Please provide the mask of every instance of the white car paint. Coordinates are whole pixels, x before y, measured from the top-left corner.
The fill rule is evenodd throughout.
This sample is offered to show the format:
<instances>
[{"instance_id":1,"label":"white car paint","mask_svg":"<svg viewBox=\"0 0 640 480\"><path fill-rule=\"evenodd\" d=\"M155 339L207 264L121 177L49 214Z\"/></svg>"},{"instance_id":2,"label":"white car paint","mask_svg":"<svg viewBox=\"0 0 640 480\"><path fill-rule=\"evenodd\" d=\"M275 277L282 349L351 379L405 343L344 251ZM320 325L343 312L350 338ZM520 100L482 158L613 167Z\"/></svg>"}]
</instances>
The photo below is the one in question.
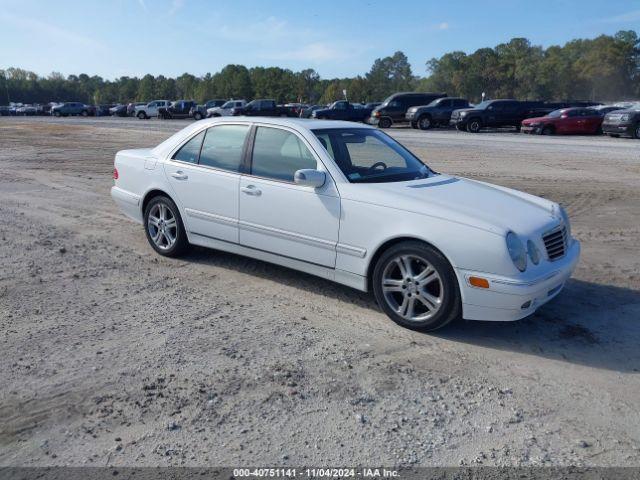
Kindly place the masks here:
<instances>
[{"instance_id":1,"label":"white car paint","mask_svg":"<svg viewBox=\"0 0 640 480\"><path fill-rule=\"evenodd\" d=\"M569 237L564 257L553 261L546 257L542 235L563 224L557 203L510 189L467 179L440 174L425 179L388 183L350 183L312 131L325 128L374 128L346 122L285 118L232 118L210 119L190 125L152 149L125 150L117 153L114 164L119 174L111 195L125 214L138 222L143 223L142 207L146 195L155 190L163 191L176 202L187 230L189 243L237 253L297 269L366 291L374 255L390 240L401 238L417 239L429 243L441 251L454 269L461 293L463 317L470 320L515 320L527 316L559 293L578 262L581 243ZM189 139L205 129L222 124L264 125L288 130L298 136L315 156L318 170L326 172L327 182L318 188L265 179L246 174L226 172L171 160L172 154ZM531 262L523 273L516 268L507 250L505 239L510 230L525 240L531 239L543 255L538 266ZM480 276L489 280L490 289L471 287L470 276ZM173 177L181 174L189 176L186 182ZM251 194L254 188L260 195Z\"/></svg>"},{"instance_id":2,"label":"white car paint","mask_svg":"<svg viewBox=\"0 0 640 480\"><path fill-rule=\"evenodd\" d=\"M136 106L134 115L137 116L142 112L144 113L146 117L154 117L158 116L158 112L159 108L167 108L170 106L171 102L167 100L155 100L145 105Z\"/></svg>"},{"instance_id":3,"label":"white car paint","mask_svg":"<svg viewBox=\"0 0 640 480\"><path fill-rule=\"evenodd\" d=\"M244 107L248 103L244 100L231 100L220 106L207 109L207 117L230 116L233 108Z\"/></svg>"}]
</instances>

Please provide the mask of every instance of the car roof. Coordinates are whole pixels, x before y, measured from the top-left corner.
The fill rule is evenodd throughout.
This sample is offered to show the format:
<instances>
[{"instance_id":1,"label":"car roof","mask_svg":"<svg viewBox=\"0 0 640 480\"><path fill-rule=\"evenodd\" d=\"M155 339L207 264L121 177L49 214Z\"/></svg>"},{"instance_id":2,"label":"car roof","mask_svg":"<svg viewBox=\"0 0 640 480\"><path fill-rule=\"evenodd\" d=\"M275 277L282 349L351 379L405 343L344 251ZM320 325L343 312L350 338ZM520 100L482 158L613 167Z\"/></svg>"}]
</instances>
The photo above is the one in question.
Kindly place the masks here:
<instances>
[{"instance_id":1,"label":"car roof","mask_svg":"<svg viewBox=\"0 0 640 480\"><path fill-rule=\"evenodd\" d=\"M364 124L359 124L348 121L326 120L311 119L294 117L262 117L258 116L252 117L236 116L230 117L218 117L199 121L198 124L201 125L205 122L211 125L226 123L236 123L240 121L250 123L258 123L289 127L300 130L311 130L341 128L366 128L371 129L375 127Z\"/></svg>"}]
</instances>

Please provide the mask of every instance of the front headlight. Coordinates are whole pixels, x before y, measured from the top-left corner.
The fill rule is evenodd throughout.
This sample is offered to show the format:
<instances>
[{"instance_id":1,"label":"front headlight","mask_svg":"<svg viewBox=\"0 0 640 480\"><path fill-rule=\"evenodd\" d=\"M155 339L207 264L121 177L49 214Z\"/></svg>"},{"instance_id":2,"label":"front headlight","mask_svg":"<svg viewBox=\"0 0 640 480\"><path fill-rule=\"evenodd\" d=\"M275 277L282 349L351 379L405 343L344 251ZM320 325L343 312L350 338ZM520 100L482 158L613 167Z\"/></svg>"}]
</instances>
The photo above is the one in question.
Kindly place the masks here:
<instances>
[{"instance_id":1,"label":"front headlight","mask_svg":"<svg viewBox=\"0 0 640 480\"><path fill-rule=\"evenodd\" d=\"M506 242L508 251L511 258L515 266L517 267L519 271L524 272L527 266L527 253L524 244L518 236L513 232L509 232L506 237Z\"/></svg>"},{"instance_id":2,"label":"front headlight","mask_svg":"<svg viewBox=\"0 0 640 480\"><path fill-rule=\"evenodd\" d=\"M533 241L529 240L527 242L527 251L531 260L534 265L538 265L540 260L540 253Z\"/></svg>"},{"instance_id":3,"label":"front headlight","mask_svg":"<svg viewBox=\"0 0 640 480\"><path fill-rule=\"evenodd\" d=\"M462 112L461 112L458 114L462 117L466 116L468 112L464 111Z\"/></svg>"},{"instance_id":4,"label":"front headlight","mask_svg":"<svg viewBox=\"0 0 640 480\"><path fill-rule=\"evenodd\" d=\"M629 114L622 114L620 118L620 120L624 122L628 121L630 117Z\"/></svg>"},{"instance_id":5,"label":"front headlight","mask_svg":"<svg viewBox=\"0 0 640 480\"><path fill-rule=\"evenodd\" d=\"M563 222L566 228L567 240L567 244L570 244L572 238L571 233L571 229L570 220L568 215L564 207L560 206L560 214Z\"/></svg>"}]
</instances>

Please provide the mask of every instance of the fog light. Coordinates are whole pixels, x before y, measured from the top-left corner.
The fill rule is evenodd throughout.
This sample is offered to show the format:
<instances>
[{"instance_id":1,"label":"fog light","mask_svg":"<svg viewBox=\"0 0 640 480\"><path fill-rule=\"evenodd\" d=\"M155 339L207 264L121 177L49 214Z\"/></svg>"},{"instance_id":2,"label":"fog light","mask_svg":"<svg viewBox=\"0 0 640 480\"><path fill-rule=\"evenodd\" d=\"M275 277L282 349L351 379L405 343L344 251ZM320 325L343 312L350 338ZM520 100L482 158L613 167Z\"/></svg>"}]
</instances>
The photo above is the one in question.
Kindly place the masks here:
<instances>
[{"instance_id":1,"label":"fog light","mask_svg":"<svg viewBox=\"0 0 640 480\"><path fill-rule=\"evenodd\" d=\"M489 282L487 279L479 277L469 277L469 281L470 285L479 288L489 289Z\"/></svg>"}]
</instances>

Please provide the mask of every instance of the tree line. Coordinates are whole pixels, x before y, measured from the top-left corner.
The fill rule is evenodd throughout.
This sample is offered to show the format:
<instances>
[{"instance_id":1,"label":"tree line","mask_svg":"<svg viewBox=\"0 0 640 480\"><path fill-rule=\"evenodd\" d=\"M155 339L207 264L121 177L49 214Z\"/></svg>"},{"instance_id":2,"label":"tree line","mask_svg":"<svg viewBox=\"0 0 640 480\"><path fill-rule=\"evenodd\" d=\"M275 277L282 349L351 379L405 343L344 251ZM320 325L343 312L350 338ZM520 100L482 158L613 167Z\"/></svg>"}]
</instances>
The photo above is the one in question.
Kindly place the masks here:
<instances>
[{"instance_id":1,"label":"tree line","mask_svg":"<svg viewBox=\"0 0 640 480\"><path fill-rule=\"evenodd\" d=\"M278 67L248 67L233 64L225 66L218 72L200 77L185 73L175 78L147 74L141 78L125 76L112 80L85 74L64 76L55 72L45 77L19 68L0 69L0 102L45 103L52 101L79 101L87 103L121 103L159 99L191 99L201 102L216 98L273 98L280 102L294 102L327 103L343 98L343 90L347 91L348 99L355 102L380 101L397 91L428 91L441 92L478 101L484 92L487 98L508 98L562 101L571 100L605 101L640 97L640 39L635 31L621 31L613 35L601 35L592 39L575 39L562 46L541 47L533 45L526 38L515 38L491 48L481 48L470 54L454 51L426 62L426 77L414 76L406 54L399 51L390 56L377 59L365 75L347 78L322 79L314 69L307 69L296 72Z\"/></svg>"}]
</instances>

